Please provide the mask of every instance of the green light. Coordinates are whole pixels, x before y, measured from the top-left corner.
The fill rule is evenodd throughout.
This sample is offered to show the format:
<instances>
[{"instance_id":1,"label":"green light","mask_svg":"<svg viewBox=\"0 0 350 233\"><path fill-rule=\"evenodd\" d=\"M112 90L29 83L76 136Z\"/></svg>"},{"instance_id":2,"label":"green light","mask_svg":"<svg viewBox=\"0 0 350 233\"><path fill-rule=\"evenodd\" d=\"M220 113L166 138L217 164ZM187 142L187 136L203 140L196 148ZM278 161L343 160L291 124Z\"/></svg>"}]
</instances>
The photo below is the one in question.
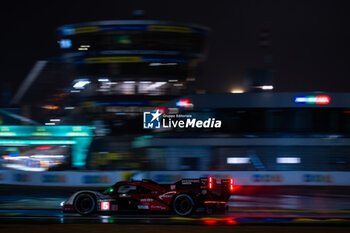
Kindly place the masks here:
<instances>
[{"instance_id":1,"label":"green light","mask_svg":"<svg viewBox=\"0 0 350 233\"><path fill-rule=\"evenodd\" d=\"M0 125L0 140L0 146L4 146L8 145L11 146L34 145L72 145L72 167L82 167L86 166L86 160L88 153L89 147L91 143L95 126L73 125L45 126L14 125ZM57 137L63 137L67 139L59 140L48 140L48 137L52 138ZM16 140L16 137L23 138L30 138L31 140ZM32 140L34 138L38 139L40 138L46 140Z\"/></svg>"},{"instance_id":2,"label":"green light","mask_svg":"<svg viewBox=\"0 0 350 233\"><path fill-rule=\"evenodd\" d=\"M11 125L6 125L8 126L2 125L4 126L0 126L0 137L30 137L34 136L39 137L48 137L46 136L55 137L86 137L93 136L93 127L89 126L45 126Z\"/></svg>"},{"instance_id":3,"label":"green light","mask_svg":"<svg viewBox=\"0 0 350 233\"><path fill-rule=\"evenodd\" d=\"M109 193L110 193L114 192L114 188L112 187L109 188Z\"/></svg>"},{"instance_id":4,"label":"green light","mask_svg":"<svg viewBox=\"0 0 350 233\"><path fill-rule=\"evenodd\" d=\"M115 219L114 218L110 218L109 221L109 223L115 223Z\"/></svg>"},{"instance_id":5,"label":"green light","mask_svg":"<svg viewBox=\"0 0 350 233\"><path fill-rule=\"evenodd\" d=\"M0 145L67 145L67 144L71 145L76 144L76 141L70 140L0 140Z\"/></svg>"}]
</instances>

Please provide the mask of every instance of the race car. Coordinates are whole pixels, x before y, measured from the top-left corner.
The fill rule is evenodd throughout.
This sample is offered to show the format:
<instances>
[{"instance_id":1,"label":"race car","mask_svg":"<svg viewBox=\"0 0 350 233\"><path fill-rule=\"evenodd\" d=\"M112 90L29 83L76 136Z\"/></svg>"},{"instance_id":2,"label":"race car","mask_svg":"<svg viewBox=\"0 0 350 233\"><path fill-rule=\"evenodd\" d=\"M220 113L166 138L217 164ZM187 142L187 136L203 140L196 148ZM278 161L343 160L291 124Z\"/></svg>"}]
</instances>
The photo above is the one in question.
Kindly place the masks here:
<instances>
[{"instance_id":1,"label":"race car","mask_svg":"<svg viewBox=\"0 0 350 233\"><path fill-rule=\"evenodd\" d=\"M234 179L222 179L220 184L212 177L195 179L184 179L172 184L159 184L151 180L133 181L121 181L108 188L103 192L84 190L75 193L64 202L62 211L65 213L77 213L84 216L88 215L101 214L108 215L136 211L145 211L174 212L180 216L188 216L196 212L201 212L212 213L217 210L224 211L228 199L234 189Z\"/></svg>"}]
</instances>

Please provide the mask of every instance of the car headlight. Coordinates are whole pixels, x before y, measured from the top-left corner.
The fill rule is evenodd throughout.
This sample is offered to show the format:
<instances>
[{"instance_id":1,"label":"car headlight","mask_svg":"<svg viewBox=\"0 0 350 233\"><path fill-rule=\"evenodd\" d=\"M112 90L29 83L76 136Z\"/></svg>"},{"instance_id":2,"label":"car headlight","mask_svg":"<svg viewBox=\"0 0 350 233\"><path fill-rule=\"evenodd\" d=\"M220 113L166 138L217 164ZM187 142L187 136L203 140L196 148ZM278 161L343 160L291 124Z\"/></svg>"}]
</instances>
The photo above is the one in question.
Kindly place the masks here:
<instances>
[{"instance_id":1,"label":"car headlight","mask_svg":"<svg viewBox=\"0 0 350 233\"><path fill-rule=\"evenodd\" d=\"M60 204L61 207L64 205L65 201L62 201Z\"/></svg>"}]
</instances>

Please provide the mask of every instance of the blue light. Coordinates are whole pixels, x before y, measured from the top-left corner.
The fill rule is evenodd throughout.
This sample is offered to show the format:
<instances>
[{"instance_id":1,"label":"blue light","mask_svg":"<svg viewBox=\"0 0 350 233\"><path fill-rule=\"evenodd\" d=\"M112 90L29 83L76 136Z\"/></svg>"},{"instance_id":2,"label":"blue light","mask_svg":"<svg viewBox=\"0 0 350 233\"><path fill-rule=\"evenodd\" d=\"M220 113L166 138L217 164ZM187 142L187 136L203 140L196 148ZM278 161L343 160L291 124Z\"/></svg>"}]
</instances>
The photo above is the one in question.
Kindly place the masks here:
<instances>
[{"instance_id":1,"label":"blue light","mask_svg":"<svg viewBox=\"0 0 350 233\"><path fill-rule=\"evenodd\" d=\"M327 95L318 95L316 96L296 96L294 100L295 103L300 104L323 104L321 105L329 104L330 102L330 97Z\"/></svg>"},{"instance_id":2,"label":"blue light","mask_svg":"<svg viewBox=\"0 0 350 233\"><path fill-rule=\"evenodd\" d=\"M59 41L60 47L61 48L70 48L72 47L72 43L70 39L63 39Z\"/></svg>"},{"instance_id":3,"label":"blue light","mask_svg":"<svg viewBox=\"0 0 350 233\"><path fill-rule=\"evenodd\" d=\"M193 105L190 101L189 99L180 99L180 100L176 102L176 106L181 107L187 108L188 107L193 107Z\"/></svg>"},{"instance_id":4,"label":"blue light","mask_svg":"<svg viewBox=\"0 0 350 233\"><path fill-rule=\"evenodd\" d=\"M70 35L76 34L75 33L75 29L73 28L65 28L61 30L63 31L62 32L63 36Z\"/></svg>"},{"instance_id":5,"label":"blue light","mask_svg":"<svg viewBox=\"0 0 350 233\"><path fill-rule=\"evenodd\" d=\"M295 103L306 103L307 101L307 97L305 96L298 96L296 97L295 98Z\"/></svg>"}]
</instances>

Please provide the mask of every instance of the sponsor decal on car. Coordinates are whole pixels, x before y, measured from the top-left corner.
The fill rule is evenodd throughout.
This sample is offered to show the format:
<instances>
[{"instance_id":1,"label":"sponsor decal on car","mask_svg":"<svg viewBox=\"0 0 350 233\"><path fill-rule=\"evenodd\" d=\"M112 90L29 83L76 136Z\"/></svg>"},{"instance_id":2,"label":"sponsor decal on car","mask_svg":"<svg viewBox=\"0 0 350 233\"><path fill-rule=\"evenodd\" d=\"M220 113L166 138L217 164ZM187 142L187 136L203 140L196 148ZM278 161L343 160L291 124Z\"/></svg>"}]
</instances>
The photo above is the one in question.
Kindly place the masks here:
<instances>
[{"instance_id":1,"label":"sponsor decal on car","mask_svg":"<svg viewBox=\"0 0 350 233\"><path fill-rule=\"evenodd\" d=\"M167 198L171 198L172 196L173 195L162 194L164 195L160 195L159 198L162 199Z\"/></svg>"},{"instance_id":2,"label":"sponsor decal on car","mask_svg":"<svg viewBox=\"0 0 350 233\"><path fill-rule=\"evenodd\" d=\"M151 198L145 198L140 200L142 202L151 202L155 200Z\"/></svg>"},{"instance_id":3,"label":"sponsor decal on car","mask_svg":"<svg viewBox=\"0 0 350 233\"><path fill-rule=\"evenodd\" d=\"M137 208L140 209L149 209L148 205L138 205Z\"/></svg>"},{"instance_id":4,"label":"sponsor decal on car","mask_svg":"<svg viewBox=\"0 0 350 233\"><path fill-rule=\"evenodd\" d=\"M166 208L166 207L158 205L151 205L150 208L153 209L158 209L165 210Z\"/></svg>"}]
</instances>

